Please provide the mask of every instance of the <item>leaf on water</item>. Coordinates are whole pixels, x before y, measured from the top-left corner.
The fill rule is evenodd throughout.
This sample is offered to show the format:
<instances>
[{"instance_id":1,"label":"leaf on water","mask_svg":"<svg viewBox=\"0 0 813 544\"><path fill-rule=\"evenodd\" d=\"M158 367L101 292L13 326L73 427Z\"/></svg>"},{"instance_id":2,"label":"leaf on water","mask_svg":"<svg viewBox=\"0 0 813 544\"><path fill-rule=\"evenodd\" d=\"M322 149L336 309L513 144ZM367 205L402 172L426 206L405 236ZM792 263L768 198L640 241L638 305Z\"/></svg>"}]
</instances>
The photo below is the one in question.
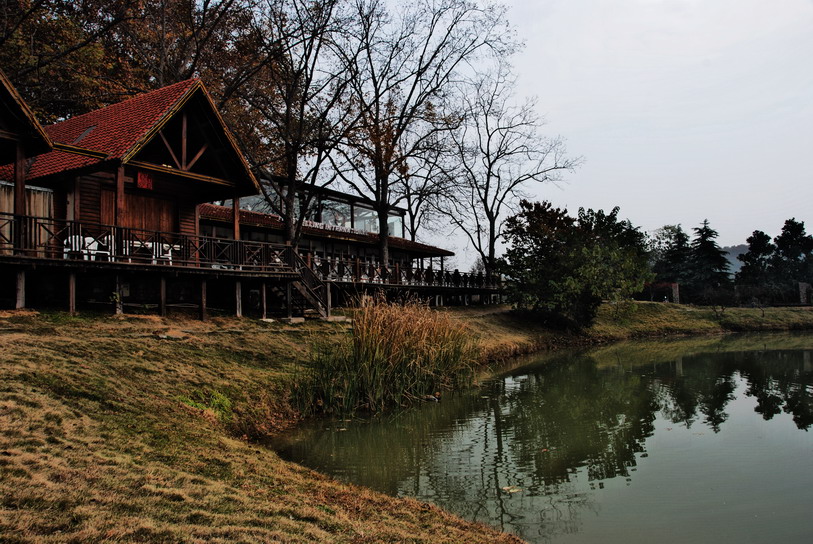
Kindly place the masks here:
<instances>
[{"instance_id":1,"label":"leaf on water","mask_svg":"<svg viewBox=\"0 0 813 544\"><path fill-rule=\"evenodd\" d=\"M512 486L508 486L502 487L502 490L507 493L512 494L510 493L515 493L521 491L521 488L511 485Z\"/></svg>"}]
</instances>

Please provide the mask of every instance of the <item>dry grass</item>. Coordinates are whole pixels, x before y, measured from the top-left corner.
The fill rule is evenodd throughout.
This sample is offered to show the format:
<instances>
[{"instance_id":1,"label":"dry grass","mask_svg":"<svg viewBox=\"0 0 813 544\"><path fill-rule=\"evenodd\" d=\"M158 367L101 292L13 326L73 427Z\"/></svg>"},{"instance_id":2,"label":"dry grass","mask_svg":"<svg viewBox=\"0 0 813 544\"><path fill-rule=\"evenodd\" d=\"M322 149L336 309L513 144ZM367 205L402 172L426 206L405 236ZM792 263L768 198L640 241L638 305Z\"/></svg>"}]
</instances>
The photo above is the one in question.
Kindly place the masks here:
<instances>
[{"instance_id":1,"label":"dry grass","mask_svg":"<svg viewBox=\"0 0 813 544\"><path fill-rule=\"evenodd\" d=\"M0 542L399 542L454 543L519 542L515 538L460 519L417 501L397 499L337 482L279 459L274 453L245 439L284 429L297 419L284 394L308 357L312 340L338 343L347 336L347 325L310 323L295 328L246 320L223 319L205 323L154 318L70 318L62 314L0 313ZM813 312L801 309L727 310L721 319L709 310L660 304L640 304L637 311L621 316L604 307L596 326L579 337L552 332L502 307L474 307L450 310L448 316L466 325L488 361L541 347L675 333L717 333L728 330L813 328ZM608 362L619 357L610 350L605 354Z\"/></svg>"},{"instance_id":2,"label":"dry grass","mask_svg":"<svg viewBox=\"0 0 813 544\"><path fill-rule=\"evenodd\" d=\"M304 411L318 409L333 413L350 414L358 410L377 411L403 406L437 392L471 384L478 356L477 350L466 326L446 313L436 312L424 304L416 302L401 304L375 300L352 310L353 325L351 334L342 342L330 344L316 350L308 373L303 375L297 387L298 397Z\"/></svg>"},{"instance_id":3,"label":"dry grass","mask_svg":"<svg viewBox=\"0 0 813 544\"><path fill-rule=\"evenodd\" d=\"M281 460L271 451L235 437L244 431L258 434L284 426L296 417L274 391L283 391L296 363L308 356L308 337L338 337L346 334L343 326L318 323L295 329L243 320L169 322L158 319L68 318L62 315L10 314L0 318L0 505L0 539L4 542L433 542L519 542L513 538L465 521L425 504L390 497L337 482ZM207 399L228 397L232 414L225 422ZM195 408L182 399L199 399L204 408ZM172 326L178 339L162 339Z\"/></svg>"}]
</instances>

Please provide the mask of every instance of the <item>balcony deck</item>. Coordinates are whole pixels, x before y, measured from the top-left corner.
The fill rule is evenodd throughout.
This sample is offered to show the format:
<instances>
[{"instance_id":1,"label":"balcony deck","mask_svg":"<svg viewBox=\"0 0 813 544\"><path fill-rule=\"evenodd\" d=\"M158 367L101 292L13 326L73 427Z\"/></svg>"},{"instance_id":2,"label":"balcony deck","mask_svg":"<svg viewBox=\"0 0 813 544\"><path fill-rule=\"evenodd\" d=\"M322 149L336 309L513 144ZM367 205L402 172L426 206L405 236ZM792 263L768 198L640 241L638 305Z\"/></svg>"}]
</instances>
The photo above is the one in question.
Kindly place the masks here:
<instances>
[{"instance_id":1,"label":"balcony deck","mask_svg":"<svg viewBox=\"0 0 813 544\"><path fill-rule=\"evenodd\" d=\"M64 220L0 213L0 262L11 264L45 266L87 270L133 270L172 271L192 274L297 279L299 274L290 266L289 247L285 245L145 230Z\"/></svg>"},{"instance_id":2,"label":"balcony deck","mask_svg":"<svg viewBox=\"0 0 813 544\"><path fill-rule=\"evenodd\" d=\"M266 315L266 290L272 290L287 301L283 304L289 308L299 298L302 312L307 304L324 316L330 316L331 301L350 300L354 294L382 291L395 296L410 294L421 297L450 296L450 300L465 304L469 295L487 296L500 293L499 279L477 274L469 274L402 265L382 267L378 263L358 259L326 258L299 254L289 245L136 229L68 220L0 213L0 266L17 271L17 308L25 306L25 270L48 270L67 274L69 282L69 309L75 313L77 276L91 273L91 277L115 279L117 293L120 278L143 276L160 280L160 313L165 314L167 278L199 279L201 316L206 314L206 280L229 280L235 289L236 313L241 316L242 295L241 279L262 290L263 315Z\"/></svg>"}]
</instances>

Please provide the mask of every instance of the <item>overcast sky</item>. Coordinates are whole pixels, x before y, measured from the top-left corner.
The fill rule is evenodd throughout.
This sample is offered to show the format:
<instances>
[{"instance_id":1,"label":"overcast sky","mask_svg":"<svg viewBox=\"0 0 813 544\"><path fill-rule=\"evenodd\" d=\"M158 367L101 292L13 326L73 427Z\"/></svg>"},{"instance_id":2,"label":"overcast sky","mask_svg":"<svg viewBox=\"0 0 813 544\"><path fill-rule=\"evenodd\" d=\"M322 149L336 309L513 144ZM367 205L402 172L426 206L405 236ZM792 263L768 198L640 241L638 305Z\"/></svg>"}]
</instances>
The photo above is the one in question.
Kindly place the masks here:
<instances>
[{"instance_id":1,"label":"overcast sky","mask_svg":"<svg viewBox=\"0 0 813 544\"><path fill-rule=\"evenodd\" d=\"M559 188L541 185L533 194L575 213L580 206L607 209L620 205L622 215L646 230L680 222L687 231L707 217L719 234L720 245L742 244L755 228L776 236L787 217L806 221L809 232L813 231L813 0L505 0L510 7L509 16L526 48L513 61L519 77L519 95L537 95L539 111L548 120L544 133L565 137L570 154L584 157L585 163ZM459 244L459 265L468 266L464 245Z\"/></svg>"},{"instance_id":2,"label":"overcast sky","mask_svg":"<svg viewBox=\"0 0 813 544\"><path fill-rule=\"evenodd\" d=\"M534 193L574 211L581 206L607 209L619 204L624 215L648 231L673 222L690 229L707 217L719 232L721 245L742 244L755 228L776 235L785 219L793 216L808 223L809 232L813 227L813 0L510 0L510 16L526 46L515 62L522 94L539 96L539 108L548 121L546 132L566 137L571 154L584 156L585 162L561 188L543 187Z\"/></svg>"}]
</instances>

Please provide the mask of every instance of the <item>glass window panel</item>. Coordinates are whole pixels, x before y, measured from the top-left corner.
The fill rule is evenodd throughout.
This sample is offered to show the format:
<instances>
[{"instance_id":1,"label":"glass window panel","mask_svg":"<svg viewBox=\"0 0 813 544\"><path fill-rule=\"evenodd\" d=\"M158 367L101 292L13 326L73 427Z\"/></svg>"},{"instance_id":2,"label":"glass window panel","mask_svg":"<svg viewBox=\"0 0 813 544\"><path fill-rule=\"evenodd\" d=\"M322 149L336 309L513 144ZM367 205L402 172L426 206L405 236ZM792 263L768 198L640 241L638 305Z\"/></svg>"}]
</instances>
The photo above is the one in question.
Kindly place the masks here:
<instances>
[{"instance_id":1,"label":"glass window panel","mask_svg":"<svg viewBox=\"0 0 813 544\"><path fill-rule=\"evenodd\" d=\"M388 233L390 236L403 237L403 217L400 213L390 212L388 219Z\"/></svg>"},{"instance_id":2,"label":"glass window panel","mask_svg":"<svg viewBox=\"0 0 813 544\"><path fill-rule=\"evenodd\" d=\"M349 204L328 200L322 201L321 222L328 225L334 225L349 228L351 227L351 208Z\"/></svg>"},{"instance_id":3,"label":"glass window panel","mask_svg":"<svg viewBox=\"0 0 813 544\"><path fill-rule=\"evenodd\" d=\"M377 214L374 210L362 207L357 204L354 208L354 225L355 229L373 233L378 233L378 221Z\"/></svg>"}]
</instances>

